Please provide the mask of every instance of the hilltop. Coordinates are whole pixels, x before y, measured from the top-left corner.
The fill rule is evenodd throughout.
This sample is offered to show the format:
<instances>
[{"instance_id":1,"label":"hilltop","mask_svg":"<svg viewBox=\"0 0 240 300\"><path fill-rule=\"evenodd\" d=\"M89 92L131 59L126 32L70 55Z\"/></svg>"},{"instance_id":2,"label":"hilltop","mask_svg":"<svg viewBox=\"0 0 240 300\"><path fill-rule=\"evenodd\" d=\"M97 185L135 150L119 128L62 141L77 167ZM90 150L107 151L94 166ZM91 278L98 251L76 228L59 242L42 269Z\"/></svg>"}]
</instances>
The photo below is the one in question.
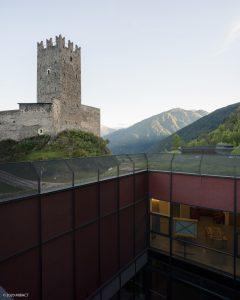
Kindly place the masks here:
<instances>
[{"instance_id":1,"label":"hilltop","mask_svg":"<svg viewBox=\"0 0 240 300\"><path fill-rule=\"evenodd\" d=\"M185 110L180 108L177 108L166 111L143 120L127 128L118 130L112 133L105 136L109 141L109 147L111 151L115 154L128 153L135 153L144 152L148 149L158 141L163 139L167 136L175 132L193 122L206 115L207 115L207 112L202 110Z\"/></svg>"},{"instance_id":2,"label":"hilltop","mask_svg":"<svg viewBox=\"0 0 240 300\"><path fill-rule=\"evenodd\" d=\"M82 131L72 130L60 132L56 137L51 137L48 135L37 136L29 138L24 139L20 141L9 140L4 140L0 142L0 162L11 161L24 161L43 160L50 159L63 158L87 156L94 156L110 154L110 150L106 147L108 142L103 139L98 137L91 133L87 133Z\"/></svg>"},{"instance_id":3,"label":"hilltop","mask_svg":"<svg viewBox=\"0 0 240 300\"><path fill-rule=\"evenodd\" d=\"M202 139L200 138L207 135L211 132L215 130L222 124L230 117L232 113L236 112L240 106L240 103L236 103L231 105L218 109L211 113L205 116L191 124L175 132L181 138L182 142L186 144L194 140ZM148 152L155 152L168 151L172 149L173 144L173 140L174 134L173 134L160 141L153 146L149 148Z\"/></svg>"},{"instance_id":4,"label":"hilltop","mask_svg":"<svg viewBox=\"0 0 240 300\"><path fill-rule=\"evenodd\" d=\"M186 145L192 147L197 146L204 146L222 144L230 144L234 146L235 147L239 147L240 145L240 107L238 107L235 111L231 113L227 119L214 130L206 134L201 134L198 138L191 141Z\"/></svg>"}]
</instances>

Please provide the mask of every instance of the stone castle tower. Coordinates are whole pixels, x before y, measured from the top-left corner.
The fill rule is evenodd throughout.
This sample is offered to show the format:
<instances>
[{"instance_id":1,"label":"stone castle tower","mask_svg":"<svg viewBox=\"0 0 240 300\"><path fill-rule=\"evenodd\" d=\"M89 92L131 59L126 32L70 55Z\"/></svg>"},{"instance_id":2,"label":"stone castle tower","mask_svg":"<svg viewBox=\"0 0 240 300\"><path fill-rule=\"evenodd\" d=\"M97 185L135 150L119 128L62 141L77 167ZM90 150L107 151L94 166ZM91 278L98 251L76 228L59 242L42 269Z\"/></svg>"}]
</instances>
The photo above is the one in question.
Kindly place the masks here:
<instances>
[{"instance_id":1,"label":"stone castle tower","mask_svg":"<svg viewBox=\"0 0 240 300\"><path fill-rule=\"evenodd\" d=\"M8 138L17 140L39 134L47 134L54 135L61 131L68 129L76 129L91 132L98 136L100 135L100 110L96 108L91 107L81 104L81 55L80 48L69 41L65 46L65 38L59 35L56 39L54 44L52 38L46 41L46 47L41 40L37 45L37 103L19 103L19 110L4 111L0 112L0 140Z\"/></svg>"},{"instance_id":2,"label":"stone castle tower","mask_svg":"<svg viewBox=\"0 0 240 300\"><path fill-rule=\"evenodd\" d=\"M68 40L68 47L65 46L65 39L60 36L56 38L56 44L54 47L53 44L52 39L47 40L46 48L44 48L43 42L38 43L37 66L37 96L38 102L49 102L50 100L55 98L61 100L62 104L67 103L72 106L76 106L81 104L81 67L80 48L76 46L73 50L73 44Z\"/></svg>"}]
</instances>

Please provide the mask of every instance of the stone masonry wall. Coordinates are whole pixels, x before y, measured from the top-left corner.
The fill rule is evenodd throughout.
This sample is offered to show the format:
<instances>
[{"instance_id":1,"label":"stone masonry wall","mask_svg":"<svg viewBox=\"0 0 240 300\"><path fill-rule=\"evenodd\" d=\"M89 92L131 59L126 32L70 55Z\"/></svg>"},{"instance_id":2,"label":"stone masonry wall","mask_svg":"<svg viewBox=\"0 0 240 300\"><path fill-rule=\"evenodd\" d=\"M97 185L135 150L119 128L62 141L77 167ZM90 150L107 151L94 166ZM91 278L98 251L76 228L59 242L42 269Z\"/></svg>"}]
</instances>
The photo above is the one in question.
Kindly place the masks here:
<instances>
[{"instance_id":1,"label":"stone masonry wall","mask_svg":"<svg viewBox=\"0 0 240 300\"><path fill-rule=\"evenodd\" d=\"M8 111L1 111L0 114L0 140L7 139L9 138L10 139L18 140L19 138L19 126L18 122L19 114L19 110L10 110Z\"/></svg>"},{"instance_id":2,"label":"stone masonry wall","mask_svg":"<svg viewBox=\"0 0 240 300\"><path fill-rule=\"evenodd\" d=\"M63 116L61 126L61 130L70 129L75 129L82 130L88 132L90 132L98 136L100 136L100 109L84 105L82 105L76 110L74 110L70 112L69 111L65 112L63 108L62 110L62 114Z\"/></svg>"},{"instance_id":3,"label":"stone masonry wall","mask_svg":"<svg viewBox=\"0 0 240 300\"><path fill-rule=\"evenodd\" d=\"M66 109L71 108L71 106L81 105L81 65L80 48L76 46L73 48L73 43L69 41L67 47L65 44L65 39L61 35L56 38L55 44L54 45L52 39L46 40L46 44L45 48L42 42L38 44L37 63L37 96L38 102L51 102L55 98L59 99L63 105L66 105Z\"/></svg>"},{"instance_id":4,"label":"stone masonry wall","mask_svg":"<svg viewBox=\"0 0 240 300\"><path fill-rule=\"evenodd\" d=\"M32 104L28 103L26 104L20 104L20 109L13 111L0 112L0 140L9 139L19 140L25 138L34 136L39 134L38 130L42 128L43 133L52 135L55 132L53 124L53 115L52 104L47 104L39 105L35 103Z\"/></svg>"}]
</instances>

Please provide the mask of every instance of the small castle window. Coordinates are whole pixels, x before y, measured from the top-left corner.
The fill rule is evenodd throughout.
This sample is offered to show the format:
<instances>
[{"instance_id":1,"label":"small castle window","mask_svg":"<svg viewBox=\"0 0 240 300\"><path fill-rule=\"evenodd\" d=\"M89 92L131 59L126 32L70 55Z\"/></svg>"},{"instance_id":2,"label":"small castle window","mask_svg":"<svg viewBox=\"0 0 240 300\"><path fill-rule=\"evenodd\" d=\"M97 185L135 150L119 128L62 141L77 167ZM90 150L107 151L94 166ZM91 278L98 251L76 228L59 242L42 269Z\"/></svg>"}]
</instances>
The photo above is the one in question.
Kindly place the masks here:
<instances>
[{"instance_id":1,"label":"small castle window","mask_svg":"<svg viewBox=\"0 0 240 300\"><path fill-rule=\"evenodd\" d=\"M72 61L72 56L70 56L70 61Z\"/></svg>"},{"instance_id":2,"label":"small castle window","mask_svg":"<svg viewBox=\"0 0 240 300\"><path fill-rule=\"evenodd\" d=\"M51 71L50 67L48 70L47 68L47 74L49 75Z\"/></svg>"},{"instance_id":3,"label":"small castle window","mask_svg":"<svg viewBox=\"0 0 240 300\"><path fill-rule=\"evenodd\" d=\"M38 135L43 135L44 133L44 132L43 128L39 128L38 131Z\"/></svg>"}]
</instances>

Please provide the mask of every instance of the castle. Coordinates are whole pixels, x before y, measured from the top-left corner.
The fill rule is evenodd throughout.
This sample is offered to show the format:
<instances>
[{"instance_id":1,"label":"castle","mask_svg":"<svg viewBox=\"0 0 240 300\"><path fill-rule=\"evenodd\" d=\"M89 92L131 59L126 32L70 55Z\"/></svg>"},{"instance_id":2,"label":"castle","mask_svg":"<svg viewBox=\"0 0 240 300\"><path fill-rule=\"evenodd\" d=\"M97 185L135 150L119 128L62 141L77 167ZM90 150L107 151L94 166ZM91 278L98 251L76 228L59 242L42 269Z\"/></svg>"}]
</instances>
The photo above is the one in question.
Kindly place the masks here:
<instances>
[{"instance_id":1,"label":"castle","mask_svg":"<svg viewBox=\"0 0 240 300\"><path fill-rule=\"evenodd\" d=\"M65 44L65 38L60 35L58 35L54 44L52 38L46 41L46 47L41 40L37 45L37 103L19 103L19 110L0 111L0 140L7 139L21 140L21 139L38 135L47 134L53 136L64 130L71 129L75 129L93 133L98 136L100 135L100 109L81 104L81 56L80 49L77 45L74 47L73 43L69 41L67 47Z\"/></svg>"}]
</instances>

